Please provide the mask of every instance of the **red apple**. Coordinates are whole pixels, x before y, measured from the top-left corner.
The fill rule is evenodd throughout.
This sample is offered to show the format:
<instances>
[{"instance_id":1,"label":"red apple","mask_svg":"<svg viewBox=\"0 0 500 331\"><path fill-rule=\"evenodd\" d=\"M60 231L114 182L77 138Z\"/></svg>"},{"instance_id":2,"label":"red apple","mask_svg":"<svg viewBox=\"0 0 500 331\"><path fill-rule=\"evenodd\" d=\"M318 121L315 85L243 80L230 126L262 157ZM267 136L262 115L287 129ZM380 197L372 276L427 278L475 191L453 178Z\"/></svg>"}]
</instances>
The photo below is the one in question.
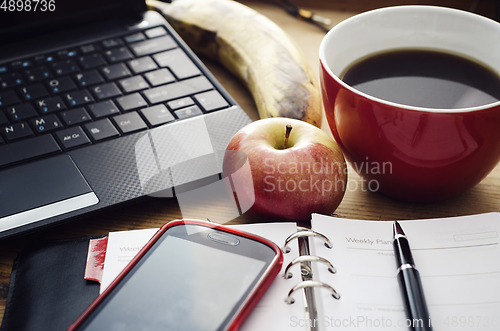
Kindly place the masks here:
<instances>
[{"instance_id":1,"label":"red apple","mask_svg":"<svg viewBox=\"0 0 500 331\"><path fill-rule=\"evenodd\" d=\"M241 129L230 141L225 153L223 165L223 175L229 177L242 212L247 211L268 218L276 218L300 221L309 220L312 213L333 214L343 198L347 182L347 169L344 157L339 147L333 139L317 127L302 121L285 118L270 118L256 121Z\"/></svg>"}]
</instances>

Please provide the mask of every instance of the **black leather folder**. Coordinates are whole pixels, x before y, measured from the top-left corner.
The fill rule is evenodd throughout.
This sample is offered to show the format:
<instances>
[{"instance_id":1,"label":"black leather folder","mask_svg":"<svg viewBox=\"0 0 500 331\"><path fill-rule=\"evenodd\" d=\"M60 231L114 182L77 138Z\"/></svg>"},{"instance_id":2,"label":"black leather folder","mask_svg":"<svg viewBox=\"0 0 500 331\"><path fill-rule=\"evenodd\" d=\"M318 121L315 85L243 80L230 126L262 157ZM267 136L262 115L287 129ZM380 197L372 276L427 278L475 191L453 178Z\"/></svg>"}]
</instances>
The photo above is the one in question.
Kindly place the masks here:
<instances>
[{"instance_id":1,"label":"black leather folder","mask_svg":"<svg viewBox=\"0 0 500 331\"><path fill-rule=\"evenodd\" d=\"M66 330L99 294L100 283L85 280L84 277L89 241L98 237L83 237L85 238L66 239L41 243L29 246L20 252L14 262L5 312L1 326L0 331L46 331Z\"/></svg>"}]
</instances>

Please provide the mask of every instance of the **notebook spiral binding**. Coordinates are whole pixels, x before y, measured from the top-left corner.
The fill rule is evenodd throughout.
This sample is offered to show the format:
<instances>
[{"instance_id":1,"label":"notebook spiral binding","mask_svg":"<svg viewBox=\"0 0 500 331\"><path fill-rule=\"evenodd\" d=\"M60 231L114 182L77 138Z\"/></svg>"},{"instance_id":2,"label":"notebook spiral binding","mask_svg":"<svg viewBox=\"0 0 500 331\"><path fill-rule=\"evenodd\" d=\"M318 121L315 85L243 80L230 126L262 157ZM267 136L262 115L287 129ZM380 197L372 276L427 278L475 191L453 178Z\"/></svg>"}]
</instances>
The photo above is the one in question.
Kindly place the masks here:
<instances>
[{"instance_id":1,"label":"notebook spiral binding","mask_svg":"<svg viewBox=\"0 0 500 331\"><path fill-rule=\"evenodd\" d=\"M321 287L327 289L331 294L334 299L340 299L340 294L331 286L323 282L312 280L312 273L310 267L310 262L320 262L326 264L330 273L335 274L336 270L330 261L322 257L310 255L307 250L307 255L301 255L289 263L285 269L283 276L286 279L290 279L293 275L290 270L294 265L301 264L301 269L302 281L293 287L289 292L285 302L292 305L295 301L293 298L294 293L302 289L306 290L315 287ZM292 234L286 239L282 250L284 254L289 253L290 249L289 244L292 240L301 238L316 237L324 241L324 245L331 250L333 246L330 240L322 234L306 228L298 227L298 231Z\"/></svg>"}]
</instances>

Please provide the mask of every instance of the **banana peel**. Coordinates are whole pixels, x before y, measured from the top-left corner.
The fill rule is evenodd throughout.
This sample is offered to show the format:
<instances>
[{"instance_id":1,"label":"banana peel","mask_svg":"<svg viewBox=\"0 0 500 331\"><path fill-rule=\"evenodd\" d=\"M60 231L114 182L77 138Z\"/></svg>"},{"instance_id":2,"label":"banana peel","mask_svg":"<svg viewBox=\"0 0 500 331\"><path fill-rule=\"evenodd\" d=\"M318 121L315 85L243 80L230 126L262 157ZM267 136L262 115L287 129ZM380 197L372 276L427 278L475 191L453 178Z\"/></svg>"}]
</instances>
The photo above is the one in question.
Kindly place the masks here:
<instances>
[{"instance_id":1,"label":"banana peel","mask_svg":"<svg viewBox=\"0 0 500 331\"><path fill-rule=\"evenodd\" d=\"M147 0L147 4L161 13L195 52L221 64L239 79L249 90L256 104L260 118L285 117L305 121L321 128L322 114L322 101L317 79L307 60L296 44L280 27L263 15L244 5L231 0L176 0L170 4L152 0Z\"/></svg>"}]
</instances>

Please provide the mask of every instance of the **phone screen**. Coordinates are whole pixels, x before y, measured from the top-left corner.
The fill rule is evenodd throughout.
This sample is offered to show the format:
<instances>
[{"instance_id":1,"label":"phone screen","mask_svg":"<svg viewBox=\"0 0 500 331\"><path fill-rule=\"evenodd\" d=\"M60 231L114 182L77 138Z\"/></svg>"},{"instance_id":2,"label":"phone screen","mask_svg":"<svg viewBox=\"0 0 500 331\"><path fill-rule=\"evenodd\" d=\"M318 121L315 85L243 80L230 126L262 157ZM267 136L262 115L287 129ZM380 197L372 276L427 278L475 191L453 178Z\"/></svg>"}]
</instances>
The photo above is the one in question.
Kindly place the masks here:
<instances>
[{"instance_id":1,"label":"phone screen","mask_svg":"<svg viewBox=\"0 0 500 331\"><path fill-rule=\"evenodd\" d=\"M172 227L156 242L118 285L112 291L78 330L107 330L114 331L137 330L176 330L211 331L223 329L276 254L271 248L259 242L232 234L227 235L237 239L237 245L229 245L210 239L208 234L219 231L194 225ZM186 231L186 226L191 226L191 231Z\"/></svg>"}]
</instances>

